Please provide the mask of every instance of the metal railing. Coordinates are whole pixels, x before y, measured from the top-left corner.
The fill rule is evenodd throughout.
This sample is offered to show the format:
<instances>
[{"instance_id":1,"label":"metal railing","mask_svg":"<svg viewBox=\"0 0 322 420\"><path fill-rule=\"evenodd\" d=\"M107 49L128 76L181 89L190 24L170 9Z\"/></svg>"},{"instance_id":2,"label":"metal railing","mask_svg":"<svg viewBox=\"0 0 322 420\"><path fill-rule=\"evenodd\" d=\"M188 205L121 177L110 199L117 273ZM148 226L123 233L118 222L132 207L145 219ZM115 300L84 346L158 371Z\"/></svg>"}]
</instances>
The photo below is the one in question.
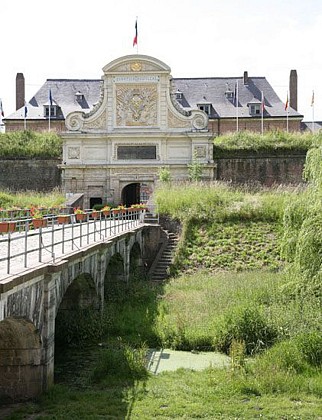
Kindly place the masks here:
<instances>
[{"instance_id":1,"label":"metal railing","mask_svg":"<svg viewBox=\"0 0 322 420\"><path fill-rule=\"evenodd\" d=\"M91 212L85 213L86 221L77 221L75 214L67 215L70 221L66 224L58 224L58 215L48 215L45 217L46 223L46 227L35 228L33 219L15 220L15 231L2 234L0 234L0 278L5 275L14 274L32 266L36 266L42 263L54 263L58 259L69 253L96 242L103 241L107 238L116 236L121 233L131 230L140 224L144 222L144 218L145 210L137 209L132 211L128 209L124 212L114 213L105 216L100 210L95 218Z\"/></svg>"}]
</instances>

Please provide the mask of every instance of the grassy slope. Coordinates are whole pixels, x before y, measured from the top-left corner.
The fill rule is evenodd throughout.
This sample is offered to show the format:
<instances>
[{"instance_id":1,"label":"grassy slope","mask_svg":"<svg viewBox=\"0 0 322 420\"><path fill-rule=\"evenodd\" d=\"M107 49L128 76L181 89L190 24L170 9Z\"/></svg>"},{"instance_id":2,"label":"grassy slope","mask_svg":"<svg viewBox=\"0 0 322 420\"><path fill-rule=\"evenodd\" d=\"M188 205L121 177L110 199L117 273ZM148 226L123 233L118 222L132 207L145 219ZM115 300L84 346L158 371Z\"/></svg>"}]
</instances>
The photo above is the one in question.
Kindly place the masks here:
<instances>
[{"instance_id":1,"label":"grassy slope","mask_svg":"<svg viewBox=\"0 0 322 420\"><path fill-rule=\"evenodd\" d=\"M235 308L243 308L252 302L265 316L265 320L274 325L282 342L248 365L244 353L240 354L240 365L232 365L232 369L222 370L211 369L201 372L181 370L148 377L143 374L131 375L131 369L124 378L114 366L130 365L129 359L113 360L113 366L109 368L101 361L98 368L93 365L93 371L106 372L95 378L83 377L89 386L81 391L60 386L56 386L36 404L25 407L12 418L26 418L23 413L40 414L34 418L92 418L142 419L199 418L211 419L250 418L290 418L319 419L322 393L322 378L321 369L308 363L291 339L307 330L316 330L322 321L320 308L316 302L286 300L281 292L285 278L275 271L281 262L278 254L281 211L276 209L284 207L284 195L270 196L257 196L251 200L240 193L233 194L225 189L219 194L210 191L190 192L196 207L189 210L192 222L184 231L187 246L182 246L179 252L178 264L186 273L172 281L162 290L153 290L149 295L145 285L134 284L134 298L127 300L127 290L110 307L109 317L114 335L138 344L138 327L143 335L139 338L147 343L159 336L163 342L179 347L214 346L213 340L218 318L228 319ZM169 213L180 218L187 214L187 191L181 196L175 190L173 202L174 206ZM216 207L218 218L212 218L209 224L205 223ZM201 208L204 216L196 222L195 216ZM231 209L223 212L219 202ZM234 254L234 259L227 256L226 251ZM250 202L255 203L256 211L250 206ZM204 205L208 199L212 208ZM239 215L243 222L237 223ZM261 206L264 201L270 205ZM201 273L199 268L207 268ZM244 272L244 268L253 270Z\"/></svg>"}]
</instances>

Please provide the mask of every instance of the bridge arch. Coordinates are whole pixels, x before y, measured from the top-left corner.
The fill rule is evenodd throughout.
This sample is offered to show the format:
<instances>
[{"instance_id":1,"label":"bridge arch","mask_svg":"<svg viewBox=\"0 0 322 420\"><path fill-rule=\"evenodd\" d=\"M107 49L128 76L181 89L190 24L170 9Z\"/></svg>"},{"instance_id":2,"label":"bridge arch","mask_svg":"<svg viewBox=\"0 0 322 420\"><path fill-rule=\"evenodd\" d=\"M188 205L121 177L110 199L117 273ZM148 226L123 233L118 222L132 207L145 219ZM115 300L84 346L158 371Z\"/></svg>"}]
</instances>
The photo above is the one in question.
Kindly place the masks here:
<instances>
[{"instance_id":1,"label":"bridge arch","mask_svg":"<svg viewBox=\"0 0 322 420\"><path fill-rule=\"evenodd\" d=\"M0 376L2 379L0 382L0 395L1 399L16 400L17 398L22 399L29 399L35 397L41 393L42 389L42 382L38 379L43 376L42 355L42 344L39 332L33 323L29 320L25 318L19 318L9 317L0 322Z\"/></svg>"},{"instance_id":2,"label":"bridge arch","mask_svg":"<svg viewBox=\"0 0 322 420\"><path fill-rule=\"evenodd\" d=\"M93 318L100 316L101 301L95 286L94 280L90 274L85 272L76 277L67 289L62 299L57 312L55 320L55 349L63 347L72 343L75 345L82 342L87 337L95 335L90 326Z\"/></svg>"}]
</instances>

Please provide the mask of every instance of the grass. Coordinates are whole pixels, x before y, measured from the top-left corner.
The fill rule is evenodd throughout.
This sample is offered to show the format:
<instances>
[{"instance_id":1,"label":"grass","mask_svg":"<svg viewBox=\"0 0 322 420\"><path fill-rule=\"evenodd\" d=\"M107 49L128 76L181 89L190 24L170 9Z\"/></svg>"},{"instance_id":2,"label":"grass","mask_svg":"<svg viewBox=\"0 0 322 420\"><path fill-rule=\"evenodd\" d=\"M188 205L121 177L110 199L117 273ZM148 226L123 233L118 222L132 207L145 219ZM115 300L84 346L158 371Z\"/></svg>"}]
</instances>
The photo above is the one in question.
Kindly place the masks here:
<instances>
[{"instance_id":1,"label":"grass","mask_svg":"<svg viewBox=\"0 0 322 420\"><path fill-rule=\"evenodd\" d=\"M197 184L162 188L157 195L158 207L183 223L183 241L177 259L185 269L161 288L150 287L145 279L135 280L128 284L111 284L107 295L105 337L85 369L80 368L78 374L83 387L56 385L38 400L24 405L11 414L10 419L34 418L43 419L97 419L101 418L128 419L240 419L264 418L269 419L318 419L321 414L322 382L322 313L319 295L304 295L292 293L292 272L282 271L283 262L279 256L284 210L289 201L301 195L299 190L253 192L233 189L225 185L204 186ZM159 344L185 350L219 350L232 356L231 367L223 369L210 368L202 371L180 369L175 372L165 372L155 376L147 372L144 366L145 349ZM83 366L85 361L78 361L78 366Z\"/></svg>"},{"instance_id":2,"label":"grass","mask_svg":"<svg viewBox=\"0 0 322 420\"><path fill-rule=\"evenodd\" d=\"M55 133L41 132L43 133L26 130L27 131L18 131L6 133L0 133L0 157L3 158L19 159L24 158L38 158L42 159L61 158L62 154L62 139Z\"/></svg>"},{"instance_id":3,"label":"grass","mask_svg":"<svg viewBox=\"0 0 322 420\"><path fill-rule=\"evenodd\" d=\"M215 138L214 143L214 149L215 156L224 151L243 151L241 150L255 151L268 150L272 152L278 150L299 150L306 151L314 145L321 143L321 134L319 133L311 134L313 133L301 133L303 134L280 131L273 131L265 133L262 135L259 133L244 131L236 133L231 133Z\"/></svg>"},{"instance_id":4,"label":"grass","mask_svg":"<svg viewBox=\"0 0 322 420\"><path fill-rule=\"evenodd\" d=\"M51 191L46 194L34 191L26 191L16 192L4 191L0 191L0 208L5 209L25 209L33 207L37 207L48 208L58 207L62 206L65 202L65 197L58 189L54 189L56 190Z\"/></svg>"}]
</instances>

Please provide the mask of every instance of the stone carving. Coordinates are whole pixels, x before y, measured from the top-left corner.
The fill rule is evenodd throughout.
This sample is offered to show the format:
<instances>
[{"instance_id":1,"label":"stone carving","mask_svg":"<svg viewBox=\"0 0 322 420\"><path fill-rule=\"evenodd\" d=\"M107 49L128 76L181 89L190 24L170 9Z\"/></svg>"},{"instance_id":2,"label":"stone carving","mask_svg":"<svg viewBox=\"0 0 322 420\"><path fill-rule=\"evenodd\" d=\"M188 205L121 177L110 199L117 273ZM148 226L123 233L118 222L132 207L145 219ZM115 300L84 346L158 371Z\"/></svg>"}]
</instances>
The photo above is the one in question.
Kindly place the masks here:
<instances>
[{"instance_id":1,"label":"stone carving","mask_svg":"<svg viewBox=\"0 0 322 420\"><path fill-rule=\"evenodd\" d=\"M127 175L132 174L136 175L149 174L154 174L158 172L158 168L151 167L137 168L138 167L134 168L129 167L125 168L119 167L121 168L111 168L110 171L111 174L115 175L119 174L120 175Z\"/></svg>"},{"instance_id":2,"label":"stone carving","mask_svg":"<svg viewBox=\"0 0 322 420\"><path fill-rule=\"evenodd\" d=\"M80 159L80 147L68 147L67 151L68 159Z\"/></svg>"},{"instance_id":3,"label":"stone carving","mask_svg":"<svg viewBox=\"0 0 322 420\"><path fill-rule=\"evenodd\" d=\"M206 128L208 123L208 118L206 114L204 113L199 112L195 112L193 116L192 123L193 127L197 130L201 130Z\"/></svg>"},{"instance_id":4,"label":"stone carving","mask_svg":"<svg viewBox=\"0 0 322 420\"><path fill-rule=\"evenodd\" d=\"M108 73L121 72L142 71L150 71L148 72L155 71L160 71L160 67L151 63L142 62L136 61L132 61L130 62L124 63L113 67L108 70Z\"/></svg>"},{"instance_id":5,"label":"stone carving","mask_svg":"<svg viewBox=\"0 0 322 420\"><path fill-rule=\"evenodd\" d=\"M157 126L157 89L156 85L120 85L116 87L116 126Z\"/></svg>"},{"instance_id":6,"label":"stone carving","mask_svg":"<svg viewBox=\"0 0 322 420\"><path fill-rule=\"evenodd\" d=\"M135 72L141 71L142 69L142 64L139 62L135 62L131 64L131 70Z\"/></svg>"},{"instance_id":7,"label":"stone carving","mask_svg":"<svg viewBox=\"0 0 322 420\"><path fill-rule=\"evenodd\" d=\"M66 117L65 124L68 130L73 131L78 131L82 129L84 122L84 116L83 112L79 111L76 111L71 113Z\"/></svg>"},{"instance_id":8,"label":"stone carving","mask_svg":"<svg viewBox=\"0 0 322 420\"><path fill-rule=\"evenodd\" d=\"M101 115L92 121L85 121L84 128L89 128L89 129L93 128L100 129L105 129L106 127L106 113L102 111Z\"/></svg>"},{"instance_id":9,"label":"stone carving","mask_svg":"<svg viewBox=\"0 0 322 420\"><path fill-rule=\"evenodd\" d=\"M201 146L196 146L194 147L194 151L195 153L197 158L206 158L206 152L207 154L206 146L203 146L199 145Z\"/></svg>"},{"instance_id":10,"label":"stone carving","mask_svg":"<svg viewBox=\"0 0 322 420\"><path fill-rule=\"evenodd\" d=\"M186 120L184 121L177 117L171 112L169 110L168 115L168 127L171 128L189 128L191 127L191 123L190 120Z\"/></svg>"}]
</instances>

